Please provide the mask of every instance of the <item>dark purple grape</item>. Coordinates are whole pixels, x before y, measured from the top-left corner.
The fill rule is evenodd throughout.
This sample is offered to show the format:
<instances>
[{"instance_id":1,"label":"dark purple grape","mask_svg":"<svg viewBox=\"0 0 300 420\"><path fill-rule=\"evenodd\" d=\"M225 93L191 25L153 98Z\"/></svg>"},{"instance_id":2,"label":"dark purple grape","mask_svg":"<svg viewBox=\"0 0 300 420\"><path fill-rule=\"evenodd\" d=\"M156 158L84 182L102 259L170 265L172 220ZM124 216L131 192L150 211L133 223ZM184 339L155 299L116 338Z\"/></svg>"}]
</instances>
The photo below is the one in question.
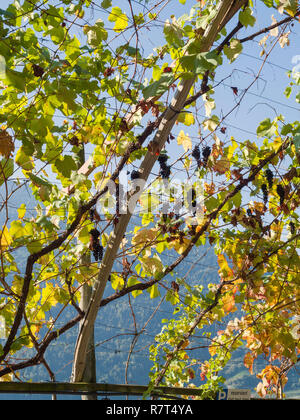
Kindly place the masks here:
<instances>
[{"instance_id":1,"label":"dark purple grape","mask_svg":"<svg viewBox=\"0 0 300 420\"><path fill-rule=\"evenodd\" d=\"M285 191L281 184L277 185L277 193L280 198L280 206L282 206L284 202L285 196Z\"/></svg>"},{"instance_id":2,"label":"dark purple grape","mask_svg":"<svg viewBox=\"0 0 300 420\"><path fill-rule=\"evenodd\" d=\"M136 170L132 171L131 176L131 180L139 179L140 178L140 174L139 171L134 171Z\"/></svg>"},{"instance_id":3,"label":"dark purple grape","mask_svg":"<svg viewBox=\"0 0 300 420\"><path fill-rule=\"evenodd\" d=\"M295 226L296 225L292 222L289 223L291 234L294 235L296 231Z\"/></svg>"},{"instance_id":4,"label":"dark purple grape","mask_svg":"<svg viewBox=\"0 0 300 420\"><path fill-rule=\"evenodd\" d=\"M161 165L166 164L167 160L168 162L169 157L165 154L161 154L158 159L158 161L160 164Z\"/></svg>"},{"instance_id":5,"label":"dark purple grape","mask_svg":"<svg viewBox=\"0 0 300 420\"><path fill-rule=\"evenodd\" d=\"M206 147L202 150L203 159L203 163L204 167L206 167L208 160L211 154L211 148L208 146Z\"/></svg>"},{"instance_id":6,"label":"dark purple grape","mask_svg":"<svg viewBox=\"0 0 300 420\"><path fill-rule=\"evenodd\" d=\"M104 250L103 246L101 246L99 242L95 245L95 246L93 250L93 254L96 261L99 262L97 261L102 261L103 257Z\"/></svg>"},{"instance_id":7,"label":"dark purple grape","mask_svg":"<svg viewBox=\"0 0 300 420\"><path fill-rule=\"evenodd\" d=\"M267 169L266 172L266 177L268 181L269 187L271 189L273 185L273 181L274 177L273 172L269 169Z\"/></svg>"},{"instance_id":8,"label":"dark purple grape","mask_svg":"<svg viewBox=\"0 0 300 420\"><path fill-rule=\"evenodd\" d=\"M100 232L96 229L93 229L89 232L93 239L97 241L100 236Z\"/></svg>"},{"instance_id":9,"label":"dark purple grape","mask_svg":"<svg viewBox=\"0 0 300 420\"><path fill-rule=\"evenodd\" d=\"M192 156L197 162L199 161L201 156L200 151L200 149L198 145L196 146L195 146L194 150L193 148Z\"/></svg>"},{"instance_id":10,"label":"dark purple grape","mask_svg":"<svg viewBox=\"0 0 300 420\"><path fill-rule=\"evenodd\" d=\"M263 199L265 204L267 204L268 200L268 192L267 185L265 184L262 185Z\"/></svg>"},{"instance_id":11,"label":"dark purple grape","mask_svg":"<svg viewBox=\"0 0 300 420\"><path fill-rule=\"evenodd\" d=\"M169 178L171 174L171 167L167 165L163 165L165 166L161 167L160 174L163 179L169 179Z\"/></svg>"}]
</instances>

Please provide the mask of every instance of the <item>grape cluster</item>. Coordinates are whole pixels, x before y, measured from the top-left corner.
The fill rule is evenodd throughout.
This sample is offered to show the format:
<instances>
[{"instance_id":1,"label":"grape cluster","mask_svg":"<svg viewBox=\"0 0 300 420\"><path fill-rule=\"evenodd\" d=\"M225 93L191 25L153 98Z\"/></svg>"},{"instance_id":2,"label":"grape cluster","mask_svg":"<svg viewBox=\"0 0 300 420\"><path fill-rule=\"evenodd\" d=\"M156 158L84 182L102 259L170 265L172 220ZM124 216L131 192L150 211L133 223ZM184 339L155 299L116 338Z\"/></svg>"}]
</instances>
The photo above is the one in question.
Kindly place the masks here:
<instances>
[{"instance_id":1,"label":"grape cluster","mask_svg":"<svg viewBox=\"0 0 300 420\"><path fill-rule=\"evenodd\" d=\"M39 77L40 78L44 75L45 71L41 66L34 64L32 66L33 72L35 77Z\"/></svg>"},{"instance_id":2,"label":"grape cluster","mask_svg":"<svg viewBox=\"0 0 300 420\"><path fill-rule=\"evenodd\" d=\"M160 165L160 174L163 179L169 179L169 178L171 174L171 168L168 164L167 166L167 162L169 158L167 155L163 154L161 154L158 159L158 161Z\"/></svg>"},{"instance_id":3,"label":"grape cluster","mask_svg":"<svg viewBox=\"0 0 300 420\"><path fill-rule=\"evenodd\" d=\"M198 162L200 160L201 156L200 149L198 145L196 145L193 150L192 155L193 158Z\"/></svg>"},{"instance_id":4,"label":"grape cluster","mask_svg":"<svg viewBox=\"0 0 300 420\"><path fill-rule=\"evenodd\" d=\"M97 261L102 261L103 257L103 255L104 251L103 246L101 246L99 242L95 245L95 247L93 251L93 255L96 261L99 262Z\"/></svg>"},{"instance_id":5,"label":"grape cluster","mask_svg":"<svg viewBox=\"0 0 300 420\"><path fill-rule=\"evenodd\" d=\"M266 176L270 190L272 188L273 184L274 175L273 174L271 170L269 169L267 169L266 172Z\"/></svg>"},{"instance_id":6,"label":"grape cluster","mask_svg":"<svg viewBox=\"0 0 300 420\"><path fill-rule=\"evenodd\" d=\"M199 169L201 165L201 155L199 145L196 145L193 150L192 155L192 156L196 161Z\"/></svg>"},{"instance_id":7,"label":"grape cluster","mask_svg":"<svg viewBox=\"0 0 300 420\"><path fill-rule=\"evenodd\" d=\"M294 235L296 231L295 224L292 222L289 223L291 234Z\"/></svg>"},{"instance_id":8,"label":"grape cluster","mask_svg":"<svg viewBox=\"0 0 300 420\"><path fill-rule=\"evenodd\" d=\"M158 156L158 161L161 166L163 165L167 165L166 164L169 158L168 157L166 154L160 154L159 158Z\"/></svg>"},{"instance_id":9,"label":"grape cluster","mask_svg":"<svg viewBox=\"0 0 300 420\"><path fill-rule=\"evenodd\" d=\"M285 191L283 187L279 184L277 187L277 193L280 198L280 206L282 206L284 202L285 196Z\"/></svg>"},{"instance_id":10,"label":"grape cluster","mask_svg":"<svg viewBox=\"0 0 300 420\"><path fill-rule=\"evenodd\" d=\"M211 148L208 146L206 147L202 150L203 160L203 166L206 167L208 162L208 160L211 154Z\"/></svg>"},{"instance_id":11,"label":"grape cluster","mask_svg":"<svg viewBox=\"0 0 300 420\"><path fill-rule=\"evenodd\" d=\"M99 241L100 233L97 229L93 229L89 232L91 236L90 239L90 248L93 253L94 257L97 262L102 260L103 258L103 252L104 250L102 246Z\"/></svg>"},{"instance_id":12,"label":"grape cluster","mask_svg":"<svg viewBox=\"0 0 300 420\"><path fill-rule=\"evenodd\" d=\"M208 146L204 147L202 151L203 160L201 162L201 154L199 145L196 145L193 150L192 155L192 157L197 161L198 167L200 167L202 163L203 167L205 167L207 166L208 160L211 154L211 148Z\"/></svg>"},{"instance_id":13,"label":"grape cluster","mask_svg":"<svg viewBox=\"0 0 300 420\"><path fill-rule=\"evenodd\" d=\"M131 174L131 180L139 179L140 178L140 174L139 171L133 170Z\"/></svg>"},{"instance_id":14,"label":"grape cluster","mask_svg":"<svg viewBox=\"0 0 300 420\"><path fill-rule=\"evenodd\" d=\"M262 185L263 199L264 203L267 204L268 200L268 192L267 185L265 184Z\"/></svg>"}]
</instances>

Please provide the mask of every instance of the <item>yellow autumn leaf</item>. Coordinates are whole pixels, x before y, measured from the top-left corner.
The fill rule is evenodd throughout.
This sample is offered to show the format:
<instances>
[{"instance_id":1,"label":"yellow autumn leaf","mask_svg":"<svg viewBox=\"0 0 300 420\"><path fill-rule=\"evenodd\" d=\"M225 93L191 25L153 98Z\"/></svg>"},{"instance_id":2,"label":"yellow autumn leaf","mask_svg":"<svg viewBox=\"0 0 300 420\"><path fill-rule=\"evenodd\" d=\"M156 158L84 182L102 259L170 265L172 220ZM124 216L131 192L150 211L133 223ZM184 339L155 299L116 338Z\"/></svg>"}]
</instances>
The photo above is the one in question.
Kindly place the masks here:
<instances>
[{"instance_id":1,"label":"yellow autumn leaf","mask_svg":"<svg viewBox=\"0 0 300 420\"><path fill-rule=\"evenodd\" d=\"M157 284L154 284L151 288L147 290L149 292L151 300L152 299L154 299L160 296L160 292L158 288Z\"/></svg>"},{"instance_id":2,"label":"yellow autumn leaf","mask_svg":"<svg viewBox=\"0 0 300 420\"><path fill-rule=\"evenodd\" d=\"M142 245L146 243L144 242L154 242L158 235L158 230L156 229L142 229L137 232L132 240L132 244L135 245Z\"/></svg>"},{"instance_id":3,"label":"yellow autumn leaf","mask_svg":"<svg viewBox=\"0 0 300 420\"><path fill-rule=\"evenodd\" d=\"M2 250L8 248L12 242L12 238L8 230L7 226L5 226L3 230L0 233L0 249Z\"/></svg>"},{"instance_id":4,"label":"yellow autumn leaf","mask_svg":"<svg viewBox=\"0 0 300 420\"><path fill-rule=\"evenodd\" d=\"M244 363L245 367L247 367L248 368L251 375L253 374L253 363L255 358L254 357L249 351L245 356L244 359Z\"/></svg>"},{"instance_id":5,"label":"yellow autumn leaf","mask_svg":"<svg viewBox=\"0 0 300 420\"><path fill-rule=\"evenodd\" d=\"M236 311L237 309L235 305L235 299L233 295L229 295L224 296L222 300L223 306L223 310L224 308L225 313L228 313Z\"/></svg>"},{"instance_id":6,"label":"yellow autumn leaf","mask_svg":"<svg viewBox=\"0 0 300 420\"><path fill-rule=\"evenodd\" d=\"M183 350L188 347L189 343L189 340L185 340L181 347Z\"/></svg>"},{"instance_id":7,"label":"yellow autumn leaf","mask_svg":"<svg viewBox=\"0 0 300 420\"><path fill-rule=\"evenodd\" d=\"M118 276L120 275L114 273L114 274L111 275L111 285L114 290L119 290L123 288L124 286L124 280L122 276Z\"/></svg>"},{"instance_id":8,"label":"yellow autumn leaf","mask_svg":"<svg viewBox=\"0 0 300 420\"><path fill-rule=\"evenodd\" d=\"M195 124L195 119L193 115L194 114L189 113L186 113L185 117L185 121L184 123L186 126L190 126Z\"/></svg>"},{"instance_id":9,"label":"yellow autumn leaf","mask_svg":"<svg viewBox=\"0 0 300 420\"><path fill-rule=\"evenodd\" d=\"M34 165L33 160L31 156L26 155L23 148L21 147L18 151L15 158L16 163L26 171L31 171L34 167Z\"/></svg>"},{"instance_id":10,"label":"yellow autumn leaf","mask_svg":"<svg viewBox=\"0 0 300 420\"><path fill-rule=\"evenodd\" d=\"M113 7L109 16L108 19L110 22L114 22L115 24L114 28L112 29L116 32L120 32L127 28L128 24L128 18L126 14L124 14L120 8L120 7L115 6L117 7Z\"/></svg>"},{"instance_id":11,"label":"yellow autumn leaf","mask_svg":"<svg viewBox=\"0 0 300 420\"><path fill-rule=\"evenodd\" d=\"M172 244L174 248L178 254L183 254L188 247L190 245L191 241L185 238L184 237L181 241L179 240L173 241Z\"/></svg>"},{"instance_id":12,"label":"yellow autumn leaf","mask_svg":"<svg viewBox=\"0 0 300 420\"><path fill-rule=\"evenodd\" d=\"M44 310L45 311L50 309L54 307L58 304L58 301L55 295L55 293L56 291L54 286L48 283L44 289L43 287L42 294L41 304Z\"/></svg>"},{"instance_id":13,"label":"yellow autumn leaf","mask_svg":"<svg viewBox=\"0 0 300 420\"><path fill-rule=\"evenodd\" d=\"M271 226L271 229L275 234L278 240L281 236L283 228L283 224L282 223L278 223L276 224L274 222Z\"/></svg>"},{"instance_id":14,"label":"yellow autumn leaf","mask_svg":"<svg viewBox=\"0 0 300 420\"><path fill-rule=\"evenodd\" d=\"M31 325L31 331L36 338L38 338L39 331L42 329L43 325L43 323L41 322L37 322Z\"/></svg>"},{"instance_id":15,"label":"yellow autumn leaf","mask_svg":"<svg viewBox=\"0 0 300 420\"><path fill-rule=\"evenodd\" d=\"M184 167L187 169L189 169L192 163L192 159L190 159L187 155L184 160Z\"/></svg>"},{"instance_id":16,"label":"yellow autumn leaf","mask_svg":"<svg viewBox=\"0 0 300 420\"><path fill-rule=\"evenodd\" d=\"M212 118L206 119L208 120L203 121L203 125L205 130L208 130L212 132L216 130L216 129L220 123L219 118L215 115L214 115L210 117Z\"/></svg>"},{"instance_id":17,"label":"yellow autumn leaf","mask_svg":"<svg viewBox=\"0 0 300 420\"><path fill-rule=\"evenodd\" d=\"M209 99L207 100L206 100L204 104L206 113L206 116L209 117L211 116L212 110L216 108L215 101L213 99Z\"/></svg>"},{"instance_id":18,"label":"yellow autumn leaf","mask_svg":"<svg viewBox=\"0 0 300 420\"><path fill-rule=\"evenodd\" d=\"M193 114L189 112L185 112L187 113L183 113L179 114L177 121L177 123L182 123L187 126L190 126L195 124L195 119Z\"/></svg>"},{"instance_id":19,"label":"yellow autumn leaf","mask_svg":"<svg viewBox=\"0 0 300 420\"><path fill-rule=\"evenodd\" d=\"M224 256L225 255L220 254L219 256L218 254L218 263L220 267L219 273L220 273L224 274L222 275L228 277L233 275L233 272L231 268L230 268L226 259Z\"/></svg>"},{"instance_id":20,"label":"yellow autumn leaf","mask_svg":"<svg viewBox=\"0 0 300 420\"><path fill-rule=\"evenodd\" d=\"M49 263L50 259L49 253L48 255L43 256L40 258L39 258L37 262L39 263L37 264L46 265Z\"/></svg>"},{"instance_id":21,"label":"yellow autumn leaf","mask_svg":"<svg viewBox=\"0 0 300 420\"><path fill-rule=\"evenodd\" d=\"M185 151L186 152L192 149L192 143L191 139L188 134L185 134L183 130L181 130L177 138L177 141L178 145L182 145Z\"/></svg>"},{"instance_id":22,"label":"yellow autumn leaf","mask_svg":"<svg viewBox=\"0 0 300 420\"><path fill-rule=\"evenodd\" d=\"M214 194L215 190L215 185L216 184L212 183L209 184L205 182L204 185L205 192L209 195L210 195Z\"/></svg>"},{"instance_id":23,"label":"yellow autumn leaf","mask_svg":"<svg viewBox=\"0 0 300 420\"><path fill-rule=\"evenodd\" d=\"M18 210L18 217L19 219L23 219L26 213L26 205L24 204L22 204Z\"/></svg>"},{"instance_id":24,"label":"yellow autumn leaf","mask_svg":"<svg viewBox=\"0 0 300 420\"><path fill-rule=\"evenodd\" d=\"M87 264L89 265L84 265L79 268L80 276L78 276L78 281L81 283L94 279L98 273L99 269L97 264Z\"/></svg>"},{"instance_id":25,"label":"yellow autumn leaf","mask_svg":"<svg viewBox=\"0 0 300 420\"><path fill-rule=\"evenodd\" d=\"M201 225L196 226L196 233L199 233L203 228L203 224L199 224Z\"/></svg>"},{"instance_id":26,"label":"yellow autumn leaf","mask_svg":"<svg viewBox=\"0 0 300 420\"><path fill-rule=\"evenodd\" d=\"M291 33L289 30L288 32L281 35L279 39L279 43L282 49L283 48L286 46L289 46L290 44L289 36Z\"/></svg>"},{"instance_id":27,"label":"yellow autumn leaf","mask_svg":"<svg viewBox=\"0 0 300 420\"><path fill-rule=\"evenodd\" d=\"M208 349L209 349L209 352L212 357L217 353L218 344L212 344L214 345L210 345Z\"/></svg>"},{"instance_id":28,"label":"yellow autumn leaf","mask_svg":"<svg viewBox=\"0 0 300 420\"><path fill-rule=\"evenodd\" d=\"M264 214L265 212L265 204L261 202L254 202L254 208L257 213Z\"/></svg>"},{"instance_id":29,"label":"yellow autumn leaf","mask_svg":"<svg viewBox=\"0 0 300 420\"><path fill-rule=\"evenodd\" d=\"M12 282L12 289L17 295L21 296L23 286L23 282L24 280L22 276L16 274L15 276L14 274L14 278Z\"/></svg>"},{"instance_id":30,"label":"yellow autumn leaf","mask_svg":"<svg viewBox=\"0 0 300 420\"><path fill-rule=\"evenodd\" d=\"M277 37L279 33L279 31L278 26L270 30L270 35L274 37ZM275 17L274 16L274 15L271 16L273 24L273 25L278 23L277 22L277 21Z\"/></svg>"},{"instance_id":31,"label":"yellow autumn leaf","mask_svg":"<svg viewBox=\"0 0 300 420\"><path fill-rule=\"evenodd\" d=\"M14 374L12 373L5 375L0 378L0 382L12 382L13 378L14 378Z\"/></svg>"},{"instance_id":32,"label":"yellow autumn leaf","mask_svg":"<svg viewBox=\"0 0 300 420\"><path fill-rule=\"evenodd\" d=\"M154 275L161 273L163 270L163 265L161 261L158 256L156 256L152 258L141 258L140 260L142 264L144 271L147 273Z\"/></svg>"}]
</instances>

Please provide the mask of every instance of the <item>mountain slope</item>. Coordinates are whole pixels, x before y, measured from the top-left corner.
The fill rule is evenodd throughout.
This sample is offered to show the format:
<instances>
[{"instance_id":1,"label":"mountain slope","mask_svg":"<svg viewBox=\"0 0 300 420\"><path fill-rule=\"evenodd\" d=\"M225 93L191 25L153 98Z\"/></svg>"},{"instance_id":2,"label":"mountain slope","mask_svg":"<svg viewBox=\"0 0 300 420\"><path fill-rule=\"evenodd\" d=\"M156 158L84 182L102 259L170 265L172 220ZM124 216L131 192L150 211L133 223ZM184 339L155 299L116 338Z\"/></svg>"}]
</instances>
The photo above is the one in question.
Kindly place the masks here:
<instances>
[{"instance_id":1,"label":"mountain slope","mask_svg":"<svg viewBox=\"0 0 300 420\"><path fill-rule=\"evenodd\" d=\"M168 302L163 302L159 305L161 297L151 301L148 292L144 293L135 298L126 296L107 305L100 310L95 325L95 334L97 369L97 381L105 383L125 383L125 373L129 350L135 334L134 321L138 332L147 323L144 333L140 336L132 353L128 367L127 378L129 383L145 385L149 379L148 375L152 365L149 359L148 347L155 342L155 335L160 332L163 320L174 318L174 307ZM212 248L202 247L193 250L186 260L174 271L174 277L170 276L162 283L170 287L170 283L178 277L183 278L190 285L201 285L205 287L210 283L219 283L217 259ZM50 347L46 353L46 359L56 376L56 380L60 382L70 381L74 348L77 337L78 328L76 327L57 339ZM232 388L245 388L253 390L257 383L255 375L250 375L243 362L244 350L235 353L222 375L227 378L225 386ZM17 211L21 204L26 203L28 209L34 209L34 202L27 190L23 188L9 204L9 212L10 220L14 220L17 216ZM49 377L44 367L38 366L19 373L23 380L42 381L48 381ZM296 394L300 384L297 372L293 372L286 388L292 395ZM28 256L27 250L21 249L17 251L17 259L24 267ZM176 257L176 253L169 250L163 259L164 264L171 264ZM209 355L205 348L194 353L193 357L203 361ZM72 307L69 311L65 311L57 326L63 325L65 321L74 315ZM110 296L114 291L109 283L104 296ZM258 360L254 365L254 371L258 372L262 361ZM0 223L3 224L6 216L4 209L0 214ZM216 334L218 329L223 329L221 325L215 325L212 330ZM161 296L165 295L165 289L160 287ZM184 299L184 290L180 289L180 296ZM26 350L23 357L28 356L31 350ZM0 399L7 399L10 397L0 395ZM196 378L196 382L199 386L202 382ZM197 345L197 338L193 344ZM24 399L20 395L17 399Z\"/></svg>"}]
</instances>

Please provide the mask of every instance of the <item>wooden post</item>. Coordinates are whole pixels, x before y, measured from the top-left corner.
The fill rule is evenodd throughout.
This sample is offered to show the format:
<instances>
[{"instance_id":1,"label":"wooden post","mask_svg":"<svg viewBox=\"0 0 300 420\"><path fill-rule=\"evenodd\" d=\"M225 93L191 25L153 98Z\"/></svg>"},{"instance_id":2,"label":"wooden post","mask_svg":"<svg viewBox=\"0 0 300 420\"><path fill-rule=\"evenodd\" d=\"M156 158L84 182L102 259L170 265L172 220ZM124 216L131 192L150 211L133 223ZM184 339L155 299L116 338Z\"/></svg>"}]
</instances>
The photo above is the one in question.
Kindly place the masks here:
<instances>
[{"instance_id":1,"label":"wooden post","mask_svg":"<svg viewBox=\"0 0 300 420\"><path fill-rule=\"evenodd\" d=\"M95 355L94 334L94 327L91 330L90 336L88 340L88 344L85 362L85 366L82 380L84 382L93 384L96 383L96 359ZM90 304L91 298L93 291L93 287L87 284L83 284L81 290L81 294L80 309L84 312L86 312ZM85 160L85 155L84 144L78 154L78 166L79 168L84 164ZM81 257L80 265L89 265L91 262L91 258L90 251ZM92 394L85 394L81 396L82 400L97 400L97 394L96 393ZM79 333L82 326L82 321L79 325Z\"/></svg>"},{"instance_id":2,"label":"wooden post","mask_svg":"<svg viewBox=\"0 0 300 420\"><path fill-rule=\"evenodd\" d=\"M85 368L83 376L83 382L91 383L92 384L96 383L96 363L95 350L94 333L94 329L92 329L91 335L89 340L85 364ZM93 291L92 287L85 283L82 287L81 296L80 307L83 312L87 311L90 303ZM88 394L86 395L82 395L82 400L97 400L97 394ZM86 258L86 263L90 263L90 255L82 258L82 265L85 261ZM79 325L79 331L81 330L82 321Z\"/></svg>"}]
</instances>

